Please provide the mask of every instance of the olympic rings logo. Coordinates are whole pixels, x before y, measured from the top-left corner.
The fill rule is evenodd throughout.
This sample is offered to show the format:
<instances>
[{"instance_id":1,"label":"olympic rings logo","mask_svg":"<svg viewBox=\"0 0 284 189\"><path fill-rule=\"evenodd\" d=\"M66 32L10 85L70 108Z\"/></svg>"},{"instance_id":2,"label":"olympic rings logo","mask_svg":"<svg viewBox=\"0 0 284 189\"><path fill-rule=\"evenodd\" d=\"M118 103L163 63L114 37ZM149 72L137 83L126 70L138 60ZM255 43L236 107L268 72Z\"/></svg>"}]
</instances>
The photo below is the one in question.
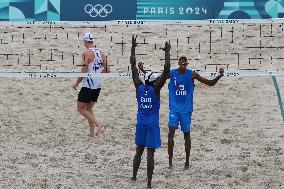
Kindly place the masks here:
<instances>
[{"instance_id":1,"label":"olympic rings logo","mask_svg":"<svg viewBox=\"0 0 284 189\"><path fill-rule=\"evenodd\" d=\"M84 9L85 13L89 14L91 18L92 16L93 18L98 16L103 18L105 17L112 12L113 9L111 5L109 4L107 4L103 6L101 4L97 4L93 6L92 4L89 4L85 5Z\"/></svg>"}]
</instances>

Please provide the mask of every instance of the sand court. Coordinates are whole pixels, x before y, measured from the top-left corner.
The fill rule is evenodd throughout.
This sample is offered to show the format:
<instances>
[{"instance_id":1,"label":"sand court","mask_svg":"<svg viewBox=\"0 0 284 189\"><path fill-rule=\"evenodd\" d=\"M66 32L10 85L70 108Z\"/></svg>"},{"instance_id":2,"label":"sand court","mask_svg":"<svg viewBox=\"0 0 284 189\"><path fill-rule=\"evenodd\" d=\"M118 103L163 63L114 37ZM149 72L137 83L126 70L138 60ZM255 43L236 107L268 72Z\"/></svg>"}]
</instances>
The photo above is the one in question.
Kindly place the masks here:
<instances>
[{"instance_id":1,"label":"sand court","mask_svg":"<svg viewBox=\"0 0 284 189\"><path fill-rule=\"evenodd\" d=\"M88 130L87 123L76 110L77 91L72 89L73 78L0 78L1 85L0 90L0 158L1 188L141 188L145 188L146 178L146 158L144 154L136 183L131 181L132 171L132 161L135 151L134 143L137 105L135 97L135 90L131 78L104 78L103 86L98 102L94 108L95 115L105 126L99 138L91 139L87 136ZM183 171L185 157L183 136L180 130L176 132L174 154L174 170L169 172L167 151L168 91L166 84L161 93L161 101L160 120L162 147L155 152L155 168L152 183L153 188L282 188L284 184L284 125L276 91L271 77L223 77L215 87L207 87L197 82L194 97L194 109L191 128L192 148L189 171ZM226 71L283 71L284 65L281 58L284 54L280 42L269 36L271 27L263 27L261 37L258 25L245 25L245 35L235 35L243 38L243 43L237 37L232 44L232 25L211 26L211 43L210 40L210 26L172 26L147 26L65 27L55 26L42 28L35 26L20 28L13 26L0 28L3 42L0 46L0 71L80 71L81 55L84 49L80 38L84 32L98 33L97 45L109 55L112 72L129 72L129 62L131 34L138 34L137 61L145 62L145 68L160 72L164 61L163 53L159 49L167 38L171 39L172 48L171 59L172 68L177 68L177 56L186 55L190 60L189 68L209 72L224 67ZM276 77L282 101L284 92L283 77ZM277 38L283 38L283 32L276 23L272 28ZM242 33L244 25L236 25L234 31ZM264 40L262 46L258 45L260 40ZM273 42L268 43L267 39Z\"/></svg>"}]
</instances>

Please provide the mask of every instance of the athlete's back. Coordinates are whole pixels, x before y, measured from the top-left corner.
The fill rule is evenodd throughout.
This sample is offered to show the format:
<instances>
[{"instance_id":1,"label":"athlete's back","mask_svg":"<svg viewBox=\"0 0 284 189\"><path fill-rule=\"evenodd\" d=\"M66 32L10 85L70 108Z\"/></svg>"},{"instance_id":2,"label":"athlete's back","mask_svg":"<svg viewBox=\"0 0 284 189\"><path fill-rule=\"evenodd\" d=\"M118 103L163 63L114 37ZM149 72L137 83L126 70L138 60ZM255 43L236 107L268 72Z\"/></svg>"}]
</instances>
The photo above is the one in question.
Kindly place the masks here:
<instances>
[{"instance_id":1,"label":"athlete's back","mask_svg":"<svg viewBox=\"0 0 284 189\"><path fill-rule=\"evenodd\" d=\"M103 69L103 60L99 49L97 48L90 48L89 50L93 51L93 52L95 55L95 57L93 61L89 64L88 65L88 73L101 73ZM94 89L101 88L102 78L95 77L91 77L89 78L85 77L83 83L82 87L91 88L89 89Z\"/></svg>"}]
</instances>

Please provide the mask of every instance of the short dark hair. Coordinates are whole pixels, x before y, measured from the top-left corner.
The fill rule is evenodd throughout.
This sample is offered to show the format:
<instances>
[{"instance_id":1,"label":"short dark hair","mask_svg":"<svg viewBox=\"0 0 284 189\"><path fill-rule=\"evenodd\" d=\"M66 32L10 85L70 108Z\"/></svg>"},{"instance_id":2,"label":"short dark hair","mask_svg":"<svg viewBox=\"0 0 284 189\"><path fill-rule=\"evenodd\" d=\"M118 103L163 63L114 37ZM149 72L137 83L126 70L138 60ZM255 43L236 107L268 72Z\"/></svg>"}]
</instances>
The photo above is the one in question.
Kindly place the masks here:
<instances>
[{"instance_id":1,"label":"short dark hair","mask_svg":"<svg viewBox=\"0 0 284 189\"><path fill-rule=\"evenodd\" d=\"M183 60L186 61L187 61L187 57L183 56L182 55L179 59L179 62Z\"/></svg>"}]
</instances>

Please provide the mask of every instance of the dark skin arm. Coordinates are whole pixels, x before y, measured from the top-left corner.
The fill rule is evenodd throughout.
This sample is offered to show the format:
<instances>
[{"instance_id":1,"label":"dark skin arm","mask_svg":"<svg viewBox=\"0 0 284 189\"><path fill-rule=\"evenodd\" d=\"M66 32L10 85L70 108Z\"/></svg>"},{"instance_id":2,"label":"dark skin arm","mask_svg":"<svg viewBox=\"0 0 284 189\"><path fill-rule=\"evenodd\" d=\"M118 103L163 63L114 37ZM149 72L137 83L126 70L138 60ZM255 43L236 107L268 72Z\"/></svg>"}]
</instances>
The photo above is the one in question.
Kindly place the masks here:
<instances>
[{"instance_id":1,"label":"dark skin arm","mask_svg":"<svg viewBox=\"0 0 284 189\"><path fill-rule=\"evenodd\" d=\"M166 82L166 81L169 77L171 64L170 63L170 49L171 47L169 43L167 41L165 44L165 47L161 49L165 52L165 60L164 69L159 79L158 80L156 79L155 85L156 93L158 93L159 94L161 89L164 85Z\"/></svg>"},{"instance_id":2,"label":"dark skin arm","mask_svg":"<svg viewBox=\"0 0 284 189\"><path fill-rule=\"evenodd\" d=\"M201 76L196 72L193 72L192 77L193 79L197 79L200 82L204 84L209 86L213 86L218 82L221 77L223 77L224 71L223 67L222 69L221 67L219 70L219 75L215 78L211 80L208 80L208 79Z\"/></svg>"},{"instance_id":3,"label":"dark skin arm","mask_svg":"<svg viewBox=\"0 0 284 189\"><path fill-rule=\"evenodd\" d=\"M142 83L143 85L143 83L139 77L139 73L137 68L136 65L135 51L135 47L137 46L136 38L138 37L133 35L132 38L132 43L131 52L130 61L132 73L132 77L136 90Z\"/></svg>"}]
</instances>

